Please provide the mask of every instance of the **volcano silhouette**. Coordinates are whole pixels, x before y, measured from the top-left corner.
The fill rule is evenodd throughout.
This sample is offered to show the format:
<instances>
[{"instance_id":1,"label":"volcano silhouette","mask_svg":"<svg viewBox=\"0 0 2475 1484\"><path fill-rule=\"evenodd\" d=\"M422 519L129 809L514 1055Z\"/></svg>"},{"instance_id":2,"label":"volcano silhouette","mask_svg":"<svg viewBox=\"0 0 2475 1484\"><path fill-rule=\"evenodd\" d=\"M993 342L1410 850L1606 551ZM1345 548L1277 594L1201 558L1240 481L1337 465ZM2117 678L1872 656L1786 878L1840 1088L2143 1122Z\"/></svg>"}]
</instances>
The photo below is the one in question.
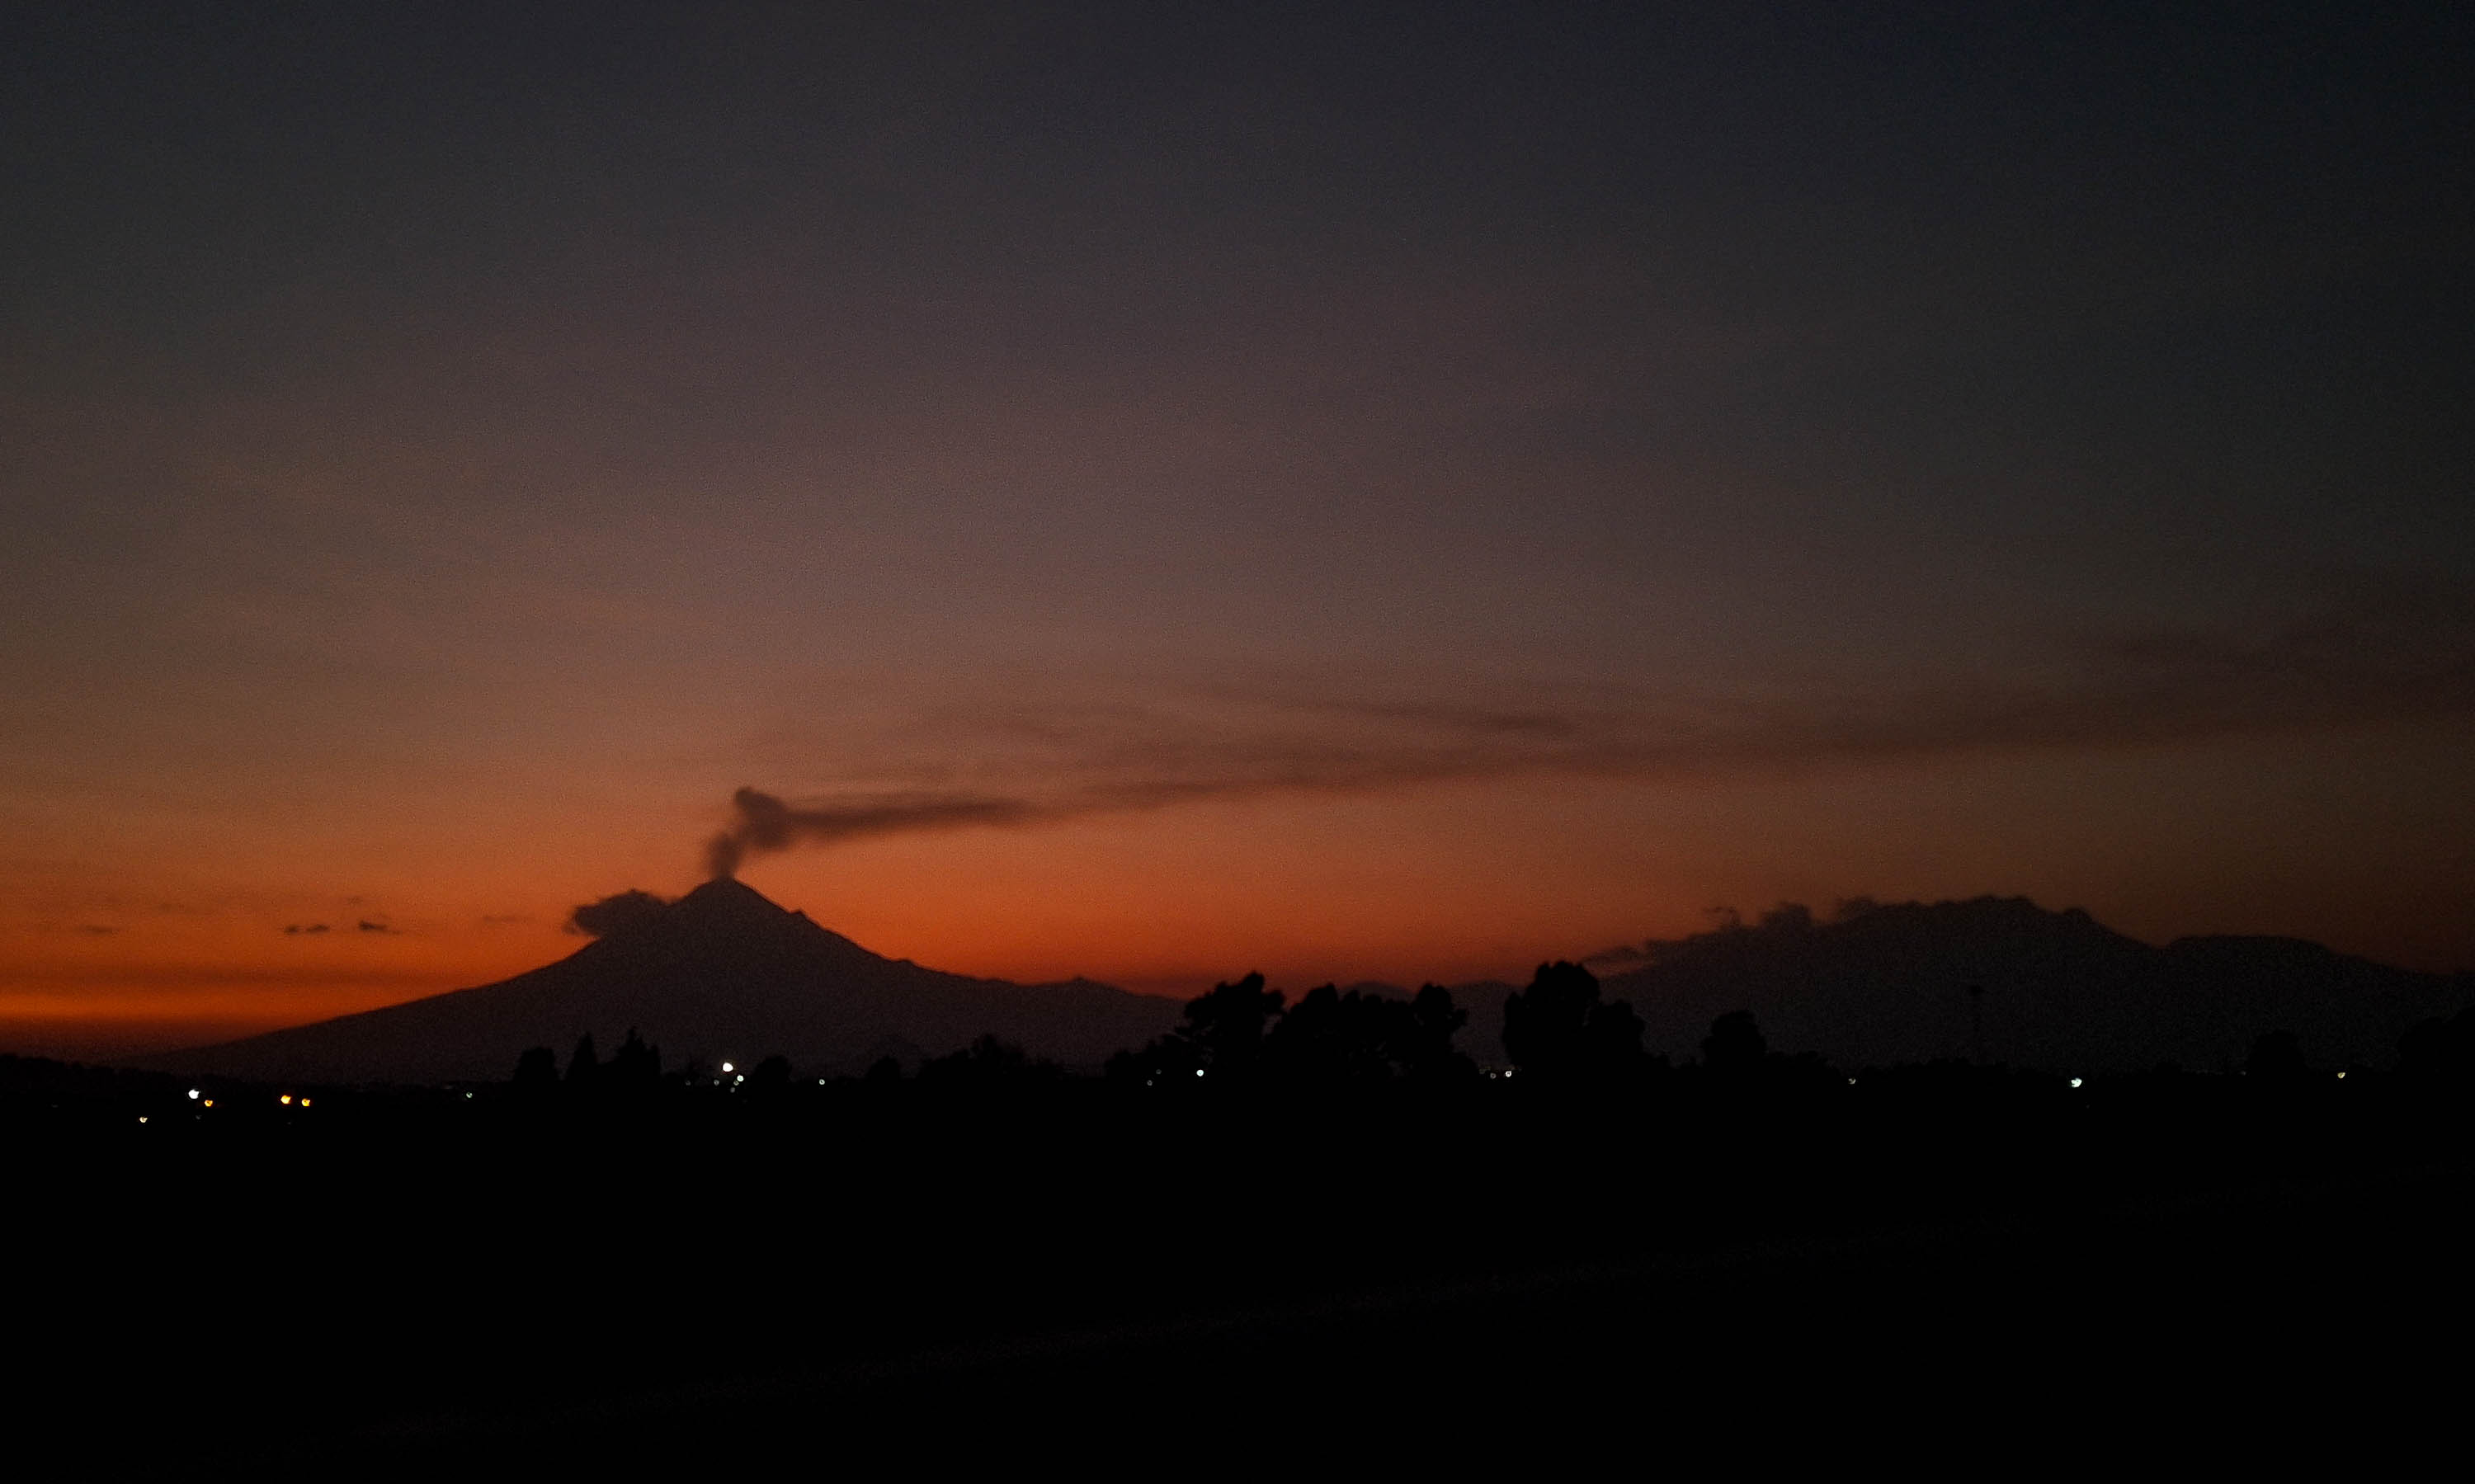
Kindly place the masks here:
<instances>
[{"instance_id":1,"label":"volcano silhouette","mask_svg":"<svg viewBox=\"0 0 2475 1484\"><path fill-rule=\"evenodd\" d=\"M501 982L243 1039L148 1058L147 1064L172 1070L303 1081L404 1083L504 1079L524 1048L547 1044L562 1056L588 1033L606 1050L632 1028L662 1049L669 1062L786 1056L802 1073L855 1073L889 1053L909 1059L950 1052L991 1033L1068 1066L1090 1067L1170 1028L1180 1005L1086 980L1032 985L949 974L876 955L732 879L709 881L643 921L591 942L564 960Z\"/></svg>"},{"instance_id":2,"label":"volcano silhouette","mask_svg":"<svg viewBox=\"0 0 2475 1484\"><path fill-rule=\"evenodd\" d=\"M2196 937L2155 947L2109 929L2079 910L2050 912L2026 899L1987 897L1962 901L1863 904L1827 922L1788 908L1762 920L1643 946L1648 962L1604 979L1606 997L1627 999L1645 1019L1650 1047L1679 1058L1693 1053L1718 1014L1750 1009L1775 1048L1817 1052L1850 1069L1973 1056L2057 1072L2138 1072L2167 1061L2201 1071L2240 1068L2257 1036L2274 1031L2292 1033L2315 1066L2390 1065L2402 1032L2421 1019L2451 1014L2475 1001L2475 976L2418 973L2345 955L2308 940L2257 937Z\"/></svg>"}]
</instances>

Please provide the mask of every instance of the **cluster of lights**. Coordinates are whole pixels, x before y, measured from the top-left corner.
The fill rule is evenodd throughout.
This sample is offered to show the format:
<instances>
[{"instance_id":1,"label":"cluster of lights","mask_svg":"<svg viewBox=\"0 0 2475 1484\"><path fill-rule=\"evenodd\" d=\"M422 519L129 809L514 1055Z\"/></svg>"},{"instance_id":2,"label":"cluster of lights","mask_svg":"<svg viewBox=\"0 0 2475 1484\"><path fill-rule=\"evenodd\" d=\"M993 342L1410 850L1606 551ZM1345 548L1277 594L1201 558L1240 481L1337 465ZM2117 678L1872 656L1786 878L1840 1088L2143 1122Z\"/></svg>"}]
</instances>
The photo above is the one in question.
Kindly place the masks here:
<instances>
[{"instance_id":1,"label":"cluster of lights","mask_svg":"<svg viewBox=\"0 0 2475 1484\"><path fill-rule=\"evenodd\" d=\"M199 1102L203 1107L213 1107L213 1099L204 1097L202 1089L192 1088L187 1091L188 1099ZM724 1061L721 1063L722 1073L733 1076L733 1084L747 1082L746 1074L735 1074L734 1062ZM1488 1072L1490 1078L1510 1079L1514 1069L1507 1068L1498 1072ZM2072 1076L2069 1081L2069 1086L2073 1089L2083 1088L2084 1079ZM279 1097L279 1104L290 1106L296 1102L292 1094L284 1094ZM304 1096L298 1099L299 1107L306 1108L311 1106L311 1098ZM1193 1074L1198 1080L1206 1076L1206 1069L1196 1068ZM1858 1082L1854 1076L1846 1079L1851 1087ZM2348 1073L2340 1070L2335 1076L2342 1081ZM818 1086L827 1085L827 1080L820 1077ZM137 1121L143 1125L150 1120L141 1114ZM476 1095L468 1090L463 1096L469 1101ZM1145 1086L1156 1085L1155 1080L1146 1080Z\"/></svg>"}]
</instances>

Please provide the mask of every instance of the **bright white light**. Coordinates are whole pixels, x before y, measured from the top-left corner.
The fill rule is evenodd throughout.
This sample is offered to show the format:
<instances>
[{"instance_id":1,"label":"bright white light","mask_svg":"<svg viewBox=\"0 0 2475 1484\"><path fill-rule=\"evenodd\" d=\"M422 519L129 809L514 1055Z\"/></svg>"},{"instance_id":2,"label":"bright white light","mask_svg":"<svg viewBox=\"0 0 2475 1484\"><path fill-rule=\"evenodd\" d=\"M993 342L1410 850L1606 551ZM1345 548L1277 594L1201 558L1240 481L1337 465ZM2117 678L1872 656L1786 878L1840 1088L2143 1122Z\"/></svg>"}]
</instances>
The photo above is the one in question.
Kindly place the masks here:
<instances>
[{"instance_id":1,"label":"bright white light","mask_svg":"<svg viewBox=\"0 0 2475 1484\"><path fill-rule=\"evenodd\" d=\"M144 1115L141 1115L137 1118L139 1123L144 1124L149 1121L148 1117Z\"/></svg>"},{"instance_id":2,"label":"bright white light","mask_svg":"<svg viewBox=\"0 0 2475 1484\"><path fill-rule=\"evenodd\" d=\"M2342 1080L2347 1076L2346 1072L2340 1071L2336 1074L2339 1080Z\"/></svg>"},{"instance_id":3,"label":"bright white light","mask_svg":"<svg viewBox=\"0 0 2475 1484\"><path fill-rule=\"evenodd\" d=\"M192 1100L197 1100L202 1097L202 1093L200 1089L193 1088L188 1090L187 1097Z\"/></svg>"},{"instance_id":4,"label":"bright white light","mask_svg":"<svg viewBox=\"0 0 2475 1484\"><path fill-rule=\"evenodd\" d=\"M747 1080L745 1074L740 1074L734 1079L735 1083L743 1083Z\"/></svg>"},{"instance_id":5,"label":"bright white light","mask_svg":"<svg viewBox=\"0 0 2475 1484\"><path fill-rule=\"evenodd\" d=\"M728 1075L734 1071L734 1066L732 1062L724 1060L721 1065L722 1072Z\"/></svg>"},{"instance_id":6,"label":"bright white light","mask_svg":"<svg viewBox=\"0 0 2475 1484\"><path fill-rule=\"evenodd\" d=\"M1194 1074L1197 1078L1201 1078L1205 1076L1205 1071L1202 1069L1196 1069Z\"/></svg>"},{"instance_id":7,"label":"bright white light","mask_svg":"<svg viewBox=\"0 0 2475 1484\"><path fill-rule=\"evenodd\" d=\"M2083 1084L2083 1080L2077 1077L2070 1079L2070 1086L2073 1088L2080 1088Z\"/></svg>"}]
</instances>

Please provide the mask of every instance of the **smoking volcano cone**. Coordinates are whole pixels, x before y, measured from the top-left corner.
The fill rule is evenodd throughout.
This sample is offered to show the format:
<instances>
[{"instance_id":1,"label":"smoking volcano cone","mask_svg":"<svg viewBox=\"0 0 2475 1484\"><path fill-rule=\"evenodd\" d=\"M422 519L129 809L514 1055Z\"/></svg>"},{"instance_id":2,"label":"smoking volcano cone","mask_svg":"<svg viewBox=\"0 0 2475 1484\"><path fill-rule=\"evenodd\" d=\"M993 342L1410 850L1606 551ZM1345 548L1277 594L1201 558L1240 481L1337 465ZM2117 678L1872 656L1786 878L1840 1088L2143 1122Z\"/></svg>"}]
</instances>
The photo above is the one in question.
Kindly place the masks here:
<instances>
[{"instance_id":1,"label":"smoking volcano cone","mask_svg":"<svg viewBox=\"0 0 2475 1484\"><path fill-rule=\"evenodd\" d=\"M938 1056L991 1033L1070 1066L1089 1067L1165 1031L1177 1018L1178 1005L1088 981L1030 985L955 975L879 957L733 879L717 879L557 962L499 983L227 1043L149 1058L149 1066L264 1079L409 1083L505 1078L524 1048L544 1044L563 1052L587 1033L608 1047L633 1027L670 1061L784 1055L804 1072L855 1072L893 1043Z\"/></svg>"}]
</instances>

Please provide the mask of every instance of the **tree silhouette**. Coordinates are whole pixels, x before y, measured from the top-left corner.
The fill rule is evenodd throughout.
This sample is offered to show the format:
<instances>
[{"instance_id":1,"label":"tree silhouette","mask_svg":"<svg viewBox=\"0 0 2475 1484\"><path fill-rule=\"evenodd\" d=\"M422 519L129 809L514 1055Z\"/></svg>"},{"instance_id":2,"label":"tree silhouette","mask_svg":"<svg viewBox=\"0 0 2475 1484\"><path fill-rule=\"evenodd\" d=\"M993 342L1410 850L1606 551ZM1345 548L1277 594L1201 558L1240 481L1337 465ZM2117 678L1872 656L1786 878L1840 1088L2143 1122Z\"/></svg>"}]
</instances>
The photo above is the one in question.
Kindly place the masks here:
<instances>
[{"instance_id":1,"label":"tree silhouette","mask_svg":"<svg viewBox=\"0 0 2475 1484\"><path fill-rule=\"evenodd\" d=\"M649 1091L659 1084L661 1060L658 1049L644 1042L635 1027L630 1027L624 1043L601 1071L600 1081L609 1088L633 1094Z\"/></svg>"},{"instance_id":2,"label":"tree silhouette","mask_svg":"<svg viewBox=\"0 0 2475 1484\"><path fill-rule=\"evenodd\" d=\"M557 1089L559 1078L554 1052L548 1046L536 1046L527 1050L519 1056L513 1079L513 1085L521 1093L535 1095Z\"/></svg>"},{"instance_id":3,"label":"tree silhouette","mask_svg":"<svg viewBox=\"0 0 2475 1484\"><path fill-rule=\"evenodd\" d=\"M592 1034L588 1032L580 1037L571 1057L566 1075L568 1083L580 1087L590 1084L596 1080L600 1065Z\"/></svg>"},{"instance_id":4,"label":"tree silhouette","mask_svg":"<svg viewBox=\"0 0 2475 1484\"><path fill-rule=\"evenodd\" d=\"M1267 1032L1284 1014L1285 997L1280 991L1266 989L1263 975L1255 971L1234 984L1220 984L1186 1005L1182 1023L1169 1038L1187 1050L1196 1069L1241 1081L1252 1076L1262 1058Z\"/></svg>"},{"instance_id":5,"label":"tree silhouette","mask_svg":"<svg viewBox=\"0 0 2475 1484\"><path fill-rule=\"evenodd\" d=\"M1528 988L1507 998L1503 1048L1517 1069L1532 1076L1565 1082L1607 1080L1644 1065L1643 1024L1627 1002L1603 1002L1597 978L1580 964L1560 961L1540 965Z\"/></svg>"},{"instance_id":6,"label":"tree silhouette","mask_svg":"<svg viewBox=\"0 0 2475 1484\"><path fill-rule=\"evenodd\" d=\"M1746 1075L1760 1070L1768 1056L1767 1043L1751 1010L1735 1010L1718 1016L1702 1043L1703 1065L1711 1071L1724 1074Z\"/></svg>"},{"instance_id":7,"label":"tree silhouette","mask_svg":"<svg viewBox=\"0 0 2475 1484\"><path fill-rule=\"evenodd\" d=\"M1424 985L1407 1007L1407 1013L1396 1017L1395 1061L1407 1078L1427 1083L1475 1080L1477 1066L1454 1046L1454 1036L1467 1024L1468 1012L1457 1005L1446 987L1433 983Z\"/></svg>"},{"instance_id":8,"label":"tree silhouette","mask_svg":"<svg viewBox=\"0 0 2475 1484\"><path fill-rule=\"evenodd\" d=\"M923 1062L919 1075L921 1084L978 1089L1012 1087L1062 1078L1064 1070L1054 1062L1030 1058L1022 1047L992 1034L982 1034L966 1049Z\"/></svg>"},{"instance_id":9,"label":"tree silhouette","mask_svg":"<svg viewBox=\"0 0 2475 1484\"><path fill-rule=\"evenodd\" d=\"M1330 1087L1386 1083L1395 1075L1389 1053L1390 1010L1408 1007L1353 991L1343 996L1335 985L1326 985L1311 990L1272 1025L1263 1042L1262 1058L1271 1079L1296 1085Z\"/></svg>"},{"instance_id":10,"label":"tree silhouette","mask_svg":"<svg viewBox=\"0 0 2475 1484\"><path fill-rule=\"evenodd\" d=\"M1442 986L1430 985L1410 1001L1322 985L1287 1007L1281 992L1266 989L1259 973L1188 1002L1180 1028L1138 1051L1121 1052L1108 1060L1107 1073L1112 1082L1189 1086L1209 1075L1214 1086L1248 1085L1324 1089L1374 1086L1407 1079L1429 1083L1478 1080L1475 1066L1451 1042L1467 1017Z\"/></svg>"}]
</instances>

